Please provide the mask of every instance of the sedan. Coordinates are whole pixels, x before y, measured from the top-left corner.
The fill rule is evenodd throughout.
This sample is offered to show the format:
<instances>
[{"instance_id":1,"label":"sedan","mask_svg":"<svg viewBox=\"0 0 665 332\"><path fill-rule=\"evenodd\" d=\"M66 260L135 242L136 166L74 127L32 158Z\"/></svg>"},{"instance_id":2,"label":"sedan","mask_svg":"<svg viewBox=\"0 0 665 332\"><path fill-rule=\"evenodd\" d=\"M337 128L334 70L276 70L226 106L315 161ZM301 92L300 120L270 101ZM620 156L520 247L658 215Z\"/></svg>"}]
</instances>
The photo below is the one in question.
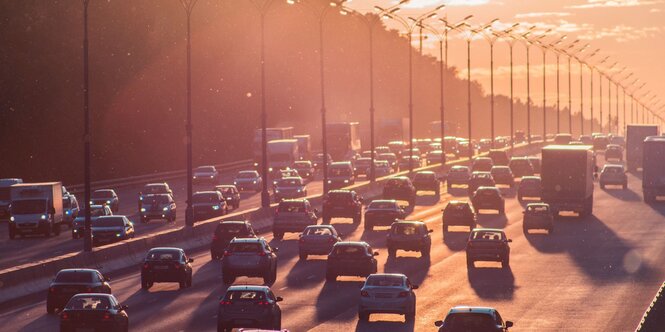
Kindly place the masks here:
<instances>
[{"instance_id":1,"label":"sedan","mask_svg":"<svg viewBox=\"0 0 665 332\"><path fill-rule=\"evenodd\" d=\"M72 238L77 239L83 237L84 233L85 214L86 214L85 210L82 210L77 217L73 220L72 225ZM90 205L91 224L99 217L104 216L108 216L113 215L112 211L108 206L102 205Z\"/></svg>"},{"instance_id":2,"label":"sedan","mask_svg":"<svg viewBox=\"0 0 665 332\"><path fill-rule=\"evenodd\" d=\"M217 183L219 179L219 173L215 167L216 166L200 166L193 170L193 177L192 179L194 183L207 182L213 183Z\"/></svg>"},{"instance_id":3,"label":"sedan","mask_svg":"<svg viewBox=\"0 0 665 332\"><path fill-rule=\"evenodd\" d=\"M133 238L135 235L133 224L127 217L119 215L112 216L104 216L100 217L93 223L91 228L92 230L93 245L104 243L110 243Z\"/></svg>"},{"instance_id":4,"label":"sedan","mask_svg":"<svg viewBox=\"0 0 665 332\"><path fill-rule=\"evenodd\" d=\"M92 269L63 269L58 272L53 280L50 284L46 301L47 313L52 314L58 308L63 309L71 297L79 293L94 292L111 294L111 288L109 284L110 279L103 276L99 271Z\"/></svg>"},{"instance_id":5,"label":"sedan","mask_svg":"<svg viewBox=\"0 0 665 332\"><path fill-rule=\"evenodd\" d=\"M195 192L192 197L192 208L195 221L205 220L211 218L223 215L228 213L228 205L220 192L216 191Z\"/></svg>"},{"instance_id":6,"label":"sedan","mask_svg":"<svg viewBox=\"0 0 665 332\"><path fill-rule=\"evenodd\" d=\"M147 254L141 268L141 288L148 289L156 282L178 282L180 289L192 286L192 265L193 259L187 257L183 249L167 247L152 248Z\"/></svg>"},{"instance_id":7,"label":"sedan","mask_svg":"<svg viewBox=\"0 0 665 332\"><path fill-rule=\"evenodd\" d=\"M509 264L510 248L508 244L513 241L507 238L502 229L478 228L472 231L469 236L466 247L467 265L468 268L474 268L475 261L494 261L501 262L502 268L508 268Z\"/></svg>"},{"instance_id":8,"label":"sedan","mask_svg":"<svg viewBox=\"0 0 665 332\"><path fill-rule=\"evenodd\" d=\"M117 213L119 209L119 200L118 196L114 190L110 189L101 189L93 192L91 196L90 205L104 205L104 204L108 205L114 213Z\"/></svg>"},{"instance_id":9,"label":"sedan","mask_svg":"<svg viewBox=\"0 0 665 332\"><path fill-rule=\"evenodd\" d=\"M513 322L509 321L504 322L497 310L493 308L485 307L456 306L451 309L443 321L440 320L435 322L434 325L439 328L439 332L475 331L492 332L506 332L509 328L513 326Z\"/></svg>"},{"instance_id":10,"label":"sedan","mask_svg":"<svg viewBox=\"0 0 665 332\"><path fill-rule=\"evenodd\" d=\"M627 178L626 171L623 165L619 164L605 164L601 172L599 180L600 188L604 190L607 185L617 185L622 186L623 189L627 189Z\"/></svg>"},{"instance_id":11,"label":"sedan","mask_svg":"<svg viewBox=\"0 0 665 332\"><path fill-rule=\"evenodd\" d=\"M279 202L284 199L289 199L305 197L307 196L307 189L301 177L284 177L286 178L279 179L275 181L274 192L274 201Z\"/></svg>"},{"instance_id":12,"label":"sedan","mask_svg":"<svg viewBox=\"0 0 665 332\"><path fill-rule=\"evenodd\" d=\"M341 275L348 276L353 276L366 277L377 272L377 261L374 257L379 255L378 251L374 252L369 244L365 242L347 241L343 241L335 244L328 256L326 270L326 280L330 282L335 281L337 277Z\"/></svg>"},{"instance_id":13,"label":"sedan","mask_svg":"<svg viewBox=\"0 0 665 332\"><path fill-rule=\"evenodd\" d=\"M365 219L364 226L365 230L372 231L375 226L389 226L398 219L402 219L406 217L407 213L403 208L399 206L396 200L374 200L366 207L364 218Z\"/></svg>"},{"instance_id":14,"label":"sedan","mask_svg":"<svg viewBox=\"0 0 665 332\"><path fill-rule=\"evenodd\" d=\"M223 197L226 201L227 205L234 209L238 209L240 204L240 194L236 186L232 185L221 185L215 187L215 190L221 193Z\"/></svg>"},{"instance_id":15,"label":"sedan","mask_svg":"<svg viewBox=\"0 0 665 332\"><path fill-rule=\"evenodd\" d=\"M360 302L358 308L358 316L361 321L367 321L371 313L384 313L401 314L405 316L406 323L415 321L416 307L416 296L414 291L418 286L412 284L410 280L403 274L399 274L379 273L368 276L360 292Z\"/></svg>"},{"instance_id":16,"label":"sedan","mask_svg":"<svg viewBox=\"0 0 665 332\"><path fill-rule=\"evenodd\" d=\"M129 308L125 305L120 305L116 298L112 294L85 293L78 294L71 298L60 315L60 331L79 331L83 330L104 331L129 331L129 319L126 310Z\"/></svg>"},{"instance_id":17,"label":"sedan","mask_svg":"<svg viewBox=\"0 0 665 332\"><path fill-rule=\"evenodd\" d=\"M236 176L233 183L237 188L241 192L245 190L252 190L258 192L260 192L262 188L262 179L257 171L240 171Z\"/></svg>"},{"instance_id":18,"label":"sedan","mask_svg":"<svg viewBox=\"0 0 665 332\"><path fill-rule=\"evenodd\" d=\"M305 229L299 237L299 258L302 260L306 260L309 255L328 255L336 243L342 241L340 236L332 225L312 225L305 228Z\"/></svg>"}]
</instances>

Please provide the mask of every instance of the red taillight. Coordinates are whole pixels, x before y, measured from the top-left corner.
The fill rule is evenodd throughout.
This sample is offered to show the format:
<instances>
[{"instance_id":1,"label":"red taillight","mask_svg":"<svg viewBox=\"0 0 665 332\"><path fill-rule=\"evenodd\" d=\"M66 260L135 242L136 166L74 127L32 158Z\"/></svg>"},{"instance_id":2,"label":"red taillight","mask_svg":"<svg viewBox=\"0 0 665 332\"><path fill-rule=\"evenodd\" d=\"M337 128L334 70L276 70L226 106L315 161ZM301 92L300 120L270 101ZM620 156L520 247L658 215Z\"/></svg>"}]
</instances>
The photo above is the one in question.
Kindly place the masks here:
<instances>
[{"instance_id":1,"label":"red taillight","mask_svg":"<svg viewBox=\"0 0 665 332\"><path fill-rule=\"evenodd\" d=\"M67 320L69 319L69 315L67 313L63 312L61 316L62 320Z\"/></svg>"},{"instance_id":2,"label":"red taillight","mask_svg":"<svg viewBox=\"0 0 665 332\"><path fill-rule=\"evenodd\" d=\"M91 293L93 290L91 287L86 287L86 292Z\"/></svg>"},{"instance_id":3,"label":"red taillight","mask_svg":"<svg viewBox=\"0 0 665 332\"><path fill-rule=\"evenodd\" d=\"M143 269L147 269L146 270L150 268L149 264L147 263L146 262L143 266Z\"/></svg>"},{"instance_id":4,"label":"red taillight","mask_svg":"<svg viewBox=\"0 0 665 332\"><path fill-rule=\"evenodd\" d=\"M182 266L178 263L175 263L174 266L175 269L179 270L181 267Z\"/></svg>"},{"instance_id":5,"label":"red taillight","mask_svg":"<svg viewBox=\"0 0 665 332\"><path fill-rule=\"evenodd\" d=\"M408 296L408 292L402 291L404 292L400 292L398 296L399 297L406 297Z\"/></svg>"},{"instance_id":6,"label":"red taillight","mask_svg":"<svg viewBox=\"0 0 665 332\"><path fill-rule=\"evenodd\" d=\"M257 254L260 256L266 256L266 253L263 251L261 251Z\"/></svg>"},{"instance_id":7,"label":"red taillight","mask_svg":"<svg viewBox=\"0 0 665 332\"><path fill-rule=\"evenodd\" d=\"M108 312L105 312L102 318L102 320L111 320L112 317L111 316Z\"/></svg>"},{"instance_id":8,"label":"red taillight","mask_svg":"<svg viewBox=\"0 0 665 332\"><path fill-rule=\"evenodd\" d=\"M224 251L224 256L226 257L231 256L231 252L227 250Z\"/></svg>"},{"instance_id":9,"label":"red taillight","mask_svg":"<svg viewBox=\"0 0 665 332\"><path fill-rule=\"evenodd\" d=\"M54 293L56 292L56 288L54 287L50 287L49 290L49 292Z\"/></svg>"},{"instance_id":10,"label":"red taillight","mask_svg":"<svg viewBox=\"0 0 665 332\"><path fill-rule=\"evenodd\" d=\"M222 305L230 305L233 303L230 301L223 300L219 302L221 306Z\"/></svg>"},{"instance_id":11,"label":"red taillight","mask_svg":"<svg viewBox=\"0 0 665 332\"><path fill-rule=\"evenodd\" d=\"M260 301L256 303L260 306L267 306L271 304L267 301Z\"/></svg>"},{"instance_id":12,"label":"red taillight","mask_svg":"<svg viewBox=\"0 0 665 332\"><path fill-rule=\"evenodd\" d=\"M361 291L361 296L364 297L369 297L369 293L366 291Z\"/></svg>"},{"instance_id":13,"label":"red taillight","mask_svg":"<svg viewBox=\"0 0 665 332\"><path fill-rule=\"evenodd\" d=\"M215 241L219 240L219 238L217 234L214 234L212 240Z\"/></svg>"},{"instance_id":14,"label":"red taillight","mask_svg":"<svg viewBox=\"0 0 665 332\"><path fill-rule=\"evenodd\" d=\"M330 243L335 243L338 241L334 238L331 238L327 241Z\"/></svg>"}]
</instances>

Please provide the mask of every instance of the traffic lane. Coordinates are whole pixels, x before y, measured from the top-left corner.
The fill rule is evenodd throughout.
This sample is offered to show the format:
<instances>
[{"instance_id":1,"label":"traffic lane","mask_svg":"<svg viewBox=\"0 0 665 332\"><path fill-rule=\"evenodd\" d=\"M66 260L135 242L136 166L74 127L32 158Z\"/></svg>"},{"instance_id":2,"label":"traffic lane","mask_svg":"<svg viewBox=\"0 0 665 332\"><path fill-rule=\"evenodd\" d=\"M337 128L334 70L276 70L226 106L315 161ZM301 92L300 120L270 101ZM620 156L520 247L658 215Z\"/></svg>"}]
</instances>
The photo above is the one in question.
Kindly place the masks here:
<instances>
[{"instance_id":1,"label":"traffic lane","mask_svg":"<svg viewBox=\"0 0 665 332\"><path fill-rule=\"evenodd\" d=\"M70 230L66 227L62 227L61 234L50 238L39 236L20 237L9 241L7 227L0 227L0 252L10 252L14 254L0 257L0 269L10 268L19 265L44 260L69 253L80 251L83 247L83 239L72 239ZM144 185L131 186L118 189L118 194L120 198L119 212L116 214L125 215L134 222L136 236L142 236L166 230L179 228L185 225L184 217L186 205L186 182L184 178L169 181L169 186L173 189L177 208L176 223L168 223L163 220L152 220L147 223L141 223L138 214L138 194ZM241 201L238 211L245 211L260 206L261 200L260 193L248 192L242 192ZM323 186L321 180L307 183L308 195L321 194ZM201 183L194 186L194 191L211 190L215 186ZM235 175L227 174L221 177L221 183L231 184ZM134 197L132 201L127 197Z\"/></svg>"}]
</instances>

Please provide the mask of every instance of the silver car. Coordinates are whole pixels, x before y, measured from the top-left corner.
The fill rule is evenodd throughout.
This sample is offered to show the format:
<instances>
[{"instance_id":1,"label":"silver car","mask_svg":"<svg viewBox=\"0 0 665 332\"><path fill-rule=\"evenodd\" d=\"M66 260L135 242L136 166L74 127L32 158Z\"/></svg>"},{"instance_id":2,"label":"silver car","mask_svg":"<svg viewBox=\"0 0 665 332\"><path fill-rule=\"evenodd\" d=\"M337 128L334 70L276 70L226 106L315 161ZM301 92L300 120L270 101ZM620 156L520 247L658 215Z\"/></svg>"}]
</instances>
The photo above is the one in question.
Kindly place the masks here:
<instances>
[{"instance_id":1,"label":"silver car","mask_svg":"<svg viewBox=\"0 0 665 332\"><path fill-rule=\"evenodd\" d=\"M341 241L340 236L332 225L312 225L306 227L300 236L299 241L299 256L301 260L306 260L308 255L328 255L332 249L335 243Z\"/></svg>"},{"instance_id":2,"label":"silver car","mask_svg":"<svg viewBox=\"0 0 665 332\"><path fill-rule=\"evenodd\" d=\"M283 199L299 198L307 196L307 189L301 177L284 177L286 178L279 179L275 181L274 192L274 201L279 202Z\"/></svg>"},{"instance_id":3,"label":"silver car","mask_svg":"<svg viewBox=\"0 0 665 332\"><path fill-rule=\"evenodd\" d=\"M361 321L367 321L371 313L386 313L401 314L405 315L406 322L413 322L415 318L416 308L416 297L414 290L419 287L416 285L412 285L409 279L403 274L397 274L379 273L368 276L361 290L361 296L358 311L358 316Z\"/></svg>"},{"instance_id":4,"label":"silver car","mask_svg":"<svg viewBox=\"0 0 665 332\"><path fill-rule=\"evenodd\" d=\"M257 171L240 171L237 175L233 182L239 191L254 190L252 191L260 192L262 187L262 179Z\"/></svg>"}]
</instances>

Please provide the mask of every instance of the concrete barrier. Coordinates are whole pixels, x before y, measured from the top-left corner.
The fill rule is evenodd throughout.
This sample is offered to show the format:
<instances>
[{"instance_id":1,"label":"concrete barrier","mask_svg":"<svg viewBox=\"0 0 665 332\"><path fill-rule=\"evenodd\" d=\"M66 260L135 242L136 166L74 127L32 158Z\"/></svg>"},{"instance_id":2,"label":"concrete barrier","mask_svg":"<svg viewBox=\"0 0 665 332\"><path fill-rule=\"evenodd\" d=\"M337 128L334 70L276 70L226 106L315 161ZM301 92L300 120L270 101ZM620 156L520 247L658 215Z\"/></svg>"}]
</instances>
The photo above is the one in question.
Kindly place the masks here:
<instances>
[{"instance_id":1,"label":"concrete barrier","mask_svg":"<svg viewBox=\"0 0 665 332\"><path fill-rule=\"evenodd\" d=\"M637 328L636 327L636 331L641 332L653 332L662 331L665 327L665 281L656 294L653 300L645 312Z\"/></svg>"},{"instance_id":2,"label":"concrete barrier","mask_svg":"<svg viewBox=\"0 0 665 332\"><path fill-rule=\"evenodd\" d=\"M249 220L257 232L262 233L270 231L272 227L272 217L277 204L273 204L268 208L257 208L197 222L193 228L184 227L160 232L125 241L96 248L90 253L80 252L59 256L42 262L25 264L20 266L0 271L0 307L10 301L46 290L49 282L60 269L79 267L97 268L104 273L125 269L134 265L138 267L148 250L155 247L166 246L179 247L189 251L203 249L208 245L217 224L224 220ZM401 175L409 175L407 171L376 179L374 183L363 181L348 187L367 199L381 196L384 182L391 177ZM421 168L417 170L429 170L439 172L450 166L469 163L467 157L448 162L443 167L440 163ZM529 146L524 144L516 146L513 155L525 155L539 152L542 144L536 143ZM322 195L312 195L307 197L313 207L320 209L322 201Z\"/></svg>"}]
</instances>

